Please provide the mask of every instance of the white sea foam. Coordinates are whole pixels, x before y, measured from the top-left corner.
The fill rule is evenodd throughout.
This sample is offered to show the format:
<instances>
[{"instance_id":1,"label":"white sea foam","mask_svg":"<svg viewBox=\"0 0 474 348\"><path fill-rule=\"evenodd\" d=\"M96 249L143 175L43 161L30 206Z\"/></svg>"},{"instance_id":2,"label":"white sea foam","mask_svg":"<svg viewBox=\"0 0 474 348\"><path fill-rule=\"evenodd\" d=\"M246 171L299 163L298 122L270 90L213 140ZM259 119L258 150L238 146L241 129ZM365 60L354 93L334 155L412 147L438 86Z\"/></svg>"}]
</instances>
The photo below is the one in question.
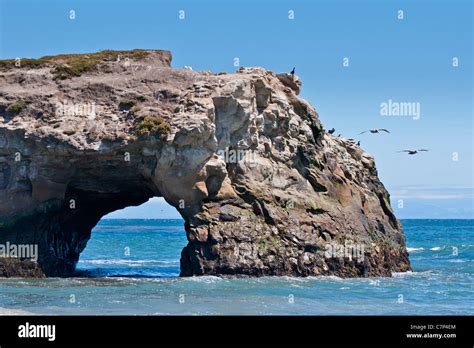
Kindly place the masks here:
<instances>
[{"instance_id":1,"label":"white sea foam","mask_svg":"<svg viewBox=\"0 0 474 348\"><path fill-rule=\"evenodd\" d=\"M36 314L27 311L15 309L11 309L5 308L0 307L0 316L5 316L28 315L34 315Z\"/></svg>"},{"instance_id":2,"label":"white sea foam","mask_svg":"<svg viewBox=\"0 0 474 348\"><path fill-rule=\"evenodd\" d=\"M408 247L406 248L408 252L413 252L423 250L425 249L423 247L419 247L419 248L414 247L412 248Z\"/></svg>"},{"instance_id":3,"label":"white sea foam","mask_svg":"<svg viewBox=\"0 0 474 348\"><path fill-rule=\"evenodd\" d=\"M346 279L337 276L331 275L327 276L308 276L307 279L320 280L332 280L339 281L343 281Z\"/></svg>"},{"instance_id":4,"label":"white sea foam","mask_svg":"<svg viewBox=\"0 0 474 348\"><path fill-rule=\"evenodd\" d=\"M179 260L135 260L115 259L105 260L99 259L95 259L97 260L83 260L79 261L79 264L85 264L108 265L124 265L139 266L143 264L157 263L158 264L179 264Z\"/></svg>"},{"instance_id":5,"label":"white sea foam","mask_svg":"<svg viewBox=\"0 0 474 348\"><path fill-rule=\"evenodd\" d=\"M265 278L273 278L276 280L281 280L291 282L298 282L305 283L311 280L312 277L303 277L285 276L271 276ZM266 277L262 277L262 279L264 278Z\"/></svg>"},{"instance_id":6,"label":"white sea foam","mask_svg":"<svg viewBox=\"0 0 474 348\"><path fill-rule=\"evenodd\" d=\"M223 278L215 276L200 276L196 277L187 277L183 279L186 281L188 281L201 283L213 283L224 280Z\"/></svg>"},{"instance_id":7,"label":"white sea foam","mask_svg":"<svg viewBox=\"0 0 474 348\"><path fill-rule=\"evenodd\" d=\"M407 247L407 251L410 252L414 252L423 250L427 250L425 248L421 247ZM438 251L445 248L445 246L437 246L435 247L429 248L429 250L434 251Z\"/></svg>"},{"instance_id":8,"label":"white sea foam","mask_svg":"<svg viewBox=\"0 0 474 348\"><path fill-rule=\"evenodd\" d=\"M418 276L425 276L430 275L434 272L431 270L426 270L428 271L416 272L411 271L401 272L394 272L392 273L392 277L396 278L400 278Z\"/></svg>"},{"instance_id":9,"label":"white sea foam","mask_svg":"<svg viewBox=\"0 0 474 348\"><path fill-rule=\"evenodd\" d=\"M369 279L369 284L372 285L376 286L380 286L380 280L376 279L376 280Z\"/></svg>"}]
</instances>

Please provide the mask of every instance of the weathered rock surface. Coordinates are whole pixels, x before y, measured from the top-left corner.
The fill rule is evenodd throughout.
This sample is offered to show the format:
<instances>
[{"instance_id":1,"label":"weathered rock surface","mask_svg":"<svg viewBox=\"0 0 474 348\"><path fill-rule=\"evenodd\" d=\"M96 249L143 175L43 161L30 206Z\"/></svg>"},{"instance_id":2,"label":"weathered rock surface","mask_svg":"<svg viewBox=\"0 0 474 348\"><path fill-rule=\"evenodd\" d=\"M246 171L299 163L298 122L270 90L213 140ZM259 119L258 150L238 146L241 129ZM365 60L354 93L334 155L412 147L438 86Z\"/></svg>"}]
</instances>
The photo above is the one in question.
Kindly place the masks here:
<instances>
[{"instance_id":1,"label":"weathered rock surface","mask_svg":"<svg viewBox=\"0 0 474 348\"><path fill-rule=\"evenodd\" d=\"M0 277L7 277L5 278L14 277L31 277L40 278L45 277L45 275L36 262L31 260L23 260L18 258L6 257L0 257Z\"/></svg>"},{"instance_id":2,"label":"weathered rock surface","mask_svg":"<svg viewBox=\"0 0 474 348\"><path fill-rule=\"evenodd\" d=\"M390 206L388 193L378 178L373 158L348 139L334 137L324 130L313 107L297 95L301 86L299 79L287 74L276 74L261 68L242 68L236 74L198 72L170 67L171 55L168 51L146 51L140 58L104 59L90 70L70 76L58 75L52 62L24 67L4 66L0 71L0 242L39 244L39 267L47 276L66 276L72 274L81 252L86 246L93 227L107 213L128 206L141 204L154 196L162 196L182 214L189 243L181 255L181 275L291 275L386 276L410 269L403 231ZM153 136L136 137L132 126L147 114L161 116L170 126L171 131L164 140ZM355 245L363 249L362 258L327 255L328 245Z\"/></svg>"}]
</instances>

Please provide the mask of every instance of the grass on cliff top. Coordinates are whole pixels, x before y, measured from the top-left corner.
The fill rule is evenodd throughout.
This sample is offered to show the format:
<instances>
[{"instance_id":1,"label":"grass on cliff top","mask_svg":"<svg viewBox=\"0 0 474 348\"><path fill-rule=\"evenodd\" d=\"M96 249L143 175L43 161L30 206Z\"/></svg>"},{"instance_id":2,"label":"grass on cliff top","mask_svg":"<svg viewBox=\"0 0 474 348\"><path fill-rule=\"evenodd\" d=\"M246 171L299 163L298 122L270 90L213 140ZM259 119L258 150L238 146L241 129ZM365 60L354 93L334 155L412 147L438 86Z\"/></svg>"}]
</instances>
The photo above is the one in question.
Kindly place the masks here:
<instances>
[{"instance_id":1,"label":"grass on cliff top","mask_svg":"<svg viewBox=\"0 0 474 348\"><path fill-rule=\"evenodd\" d=\"M160 117L148 115L146 116L141 116L137 118L137 121L132 128L134 134L138 137L153 137L157 138L161 140L166 140L167 137L171 130L169 123Z\"/></svg>"},{"instance_id":2,"label":"grass on cliff top","mask_svg":"<svg viewBox=\"0 0 474 348\"><path fill-rule=\"evenodd\" d=\"M7 70L17 67L34 69L50 65L54 66L52 73L56 79L64 79L76 76L80 76L84 73L95 69L99 63L106 61L116 61L118 57L138 60L146 58L149 53L147 50L134 49L136 50L124 51L105 50L96 53L84 54L66 54L54 56L47 56L36 59L24 58L19 60L19 66L17 66L17 60L13 59L5 60L0 60L0 70Z\"/></svg>"}]
</instances>

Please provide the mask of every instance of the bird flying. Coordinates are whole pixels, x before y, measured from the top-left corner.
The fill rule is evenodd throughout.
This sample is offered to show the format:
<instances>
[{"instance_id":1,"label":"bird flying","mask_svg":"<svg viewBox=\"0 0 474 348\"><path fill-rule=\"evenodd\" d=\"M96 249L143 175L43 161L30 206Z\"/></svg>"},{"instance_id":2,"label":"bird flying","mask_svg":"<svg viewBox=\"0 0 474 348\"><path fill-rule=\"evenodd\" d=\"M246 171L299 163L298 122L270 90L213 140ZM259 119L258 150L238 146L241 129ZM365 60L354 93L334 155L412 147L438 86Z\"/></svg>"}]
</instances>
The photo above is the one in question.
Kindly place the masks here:
<instances>
[{"instance_id":1,"label":"bird flying","mask_svg":"<svg viewBox=\"0 0 474 348\"><path fill-rule=\"evenodd\" d=\"M359 134L359 135L368 132L375 134L375 133L384 132L389 133L391 132L386 129L372 129L364 131L360 133Z\"/></svg>"},{"instance_id":2,"label":"bird flying","mask_svg":"<svg viewBox=\"0 0 474 348\"><path fill-rule=\"evenodd\" d=\"M418 152L425 151L429 151L426 149L419 149L417 150L407 150L397 151L400 152L407 152L409 156L410 155L414 155L418 153Z\"/></svg>"}]
</instances>

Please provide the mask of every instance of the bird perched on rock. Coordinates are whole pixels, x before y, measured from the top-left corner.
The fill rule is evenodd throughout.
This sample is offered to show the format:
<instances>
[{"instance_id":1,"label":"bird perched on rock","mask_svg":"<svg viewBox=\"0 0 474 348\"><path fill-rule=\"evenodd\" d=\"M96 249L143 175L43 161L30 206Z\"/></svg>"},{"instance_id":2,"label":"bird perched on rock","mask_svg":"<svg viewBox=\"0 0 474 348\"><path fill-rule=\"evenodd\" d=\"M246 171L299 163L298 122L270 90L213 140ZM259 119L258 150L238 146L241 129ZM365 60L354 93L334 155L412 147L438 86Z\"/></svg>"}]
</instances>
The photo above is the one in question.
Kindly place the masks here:
<instances>
[{"instance_id":1,"label":"bird perched on rock","mask_svg":"<svg viewBox=\"0 0 474 348\"><path fill-rule=\"evenodd\" d=\"M291 70L290 74L293 76L294 76L295 72L295 67Z\"/></svg>"},{"instance_id":2,"label":"bird perched on rock","mask_svg":"<svg viewBox=\"0 0 474 348\"><path fill-rule=\"evenodd\" d=\"M383 131L384 132L389 133L391 132L386 129L372 129L364 131L360 133L358 134L361 135L359 134L363 134L367 132L374 133L372 134L378 133Z\"/></svg>"},{"instance_id":3,"label":"bird perched on rock","mask_svg":"<svg viewBox=\"0 0 474 348\"><path fill-rule=\"evenodd\" d=\"M333 134L335 132L335 128L333 128L328 131L329 134Z\"/></svg>"},{"instance_id":4,"label":"bird perched on rock","mask_svg":"<svg viewBox=\"0 0 474 348\"><path fill-rule=\"evenodd\" d=\"M360 141L358 141L357 144L357 146L360 146Z\"/></svg>"},{"instance_id":5,"label":"bird perched on rock","mask_svg":"<svg viewBox=\"0 0 474 348\"><path fill-rule=\"evenodd\" d=\"M425 152L429 150L426 149L420 149L416 150L407 150L397 151L400 152L407 152L409 156L410 155L414 155L418 153L418 152L425 151Z\"/></svg>"}]
</instances>

